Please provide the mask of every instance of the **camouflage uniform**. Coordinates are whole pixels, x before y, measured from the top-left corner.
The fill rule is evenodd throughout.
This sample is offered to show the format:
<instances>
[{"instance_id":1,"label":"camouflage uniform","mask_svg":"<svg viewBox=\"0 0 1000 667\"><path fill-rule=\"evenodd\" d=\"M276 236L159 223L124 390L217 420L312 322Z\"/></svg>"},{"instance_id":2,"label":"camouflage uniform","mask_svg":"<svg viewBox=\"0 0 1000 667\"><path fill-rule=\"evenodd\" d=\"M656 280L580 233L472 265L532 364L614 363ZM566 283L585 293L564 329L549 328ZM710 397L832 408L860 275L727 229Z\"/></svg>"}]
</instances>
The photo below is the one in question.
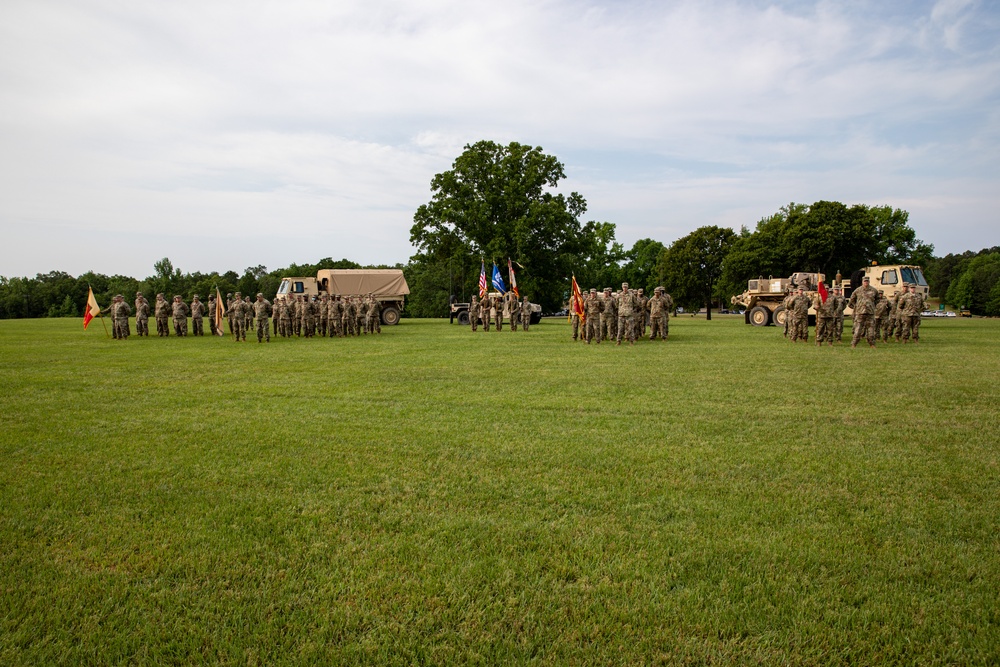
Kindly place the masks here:
<instances>
[{"instance_id":1,"label":"camouflage uniform","mask_svg":"<svg viewBox=\"0 0 1000 667\"><path fill-rule=\"evenodd\" d=\"M329 300L328 294L323 293L316 305L317 307L316 321L317 325L317 332L320 337L326 337L328 333L329 313L328 314Z\"/></svg>"},{"instance_id":2,"label":"camouflage uniform","mask_svg":"<svg viewBox=\"0 0 1000 667\"><path fill-rule=\"evenodd\" d=\"M512 292L508 292L507 297L508 301L507 305L508 315L510 322L512 332L516 332L520 321L520 305L516 295Z\"/></svg>"},{"instance_id":3,"label":"camouflage uniform","mask_svg":"<svg viewBox=\"0 0 1000 667\"><path fill-rule=\"evenodd\" d=\"M669 334L669 319L675 308L671 295L665 291L664 287L660 287L665 304L663 319L664 317L663 326L662 337L664 340L668 338Z\"/></svg>"},{"instance_id":4,"label":"camouflage uniform","mask_svg":"<svg viewBox=\"0 0 1000 667\"><path fill-rule=\"evenodd\" d=\"M833 327L833 336L837 342L841 343L844 323L844 311L846 304L846 300L843 295L841 288L835 288L833 298L833 312L834 316Z\"/></svg>"},{"instance_id":5,"label":"camouflage uniform","mask_svg":"<svg viewBox=\"0 0 1000 667\"><path fill-rule=\"evenodd\" d=\"M852 348L856 346L858 341L865 336L870 346L874 348L875 340L873 321L875 306L875 302L878 292L869 285L869 281L866 276L863 281L863 285L853 291L848 304L853 310L853 319L854 323L852 339Z\"/></svg>"},{"instance_id":6,"label":"camouflage uniform","mask_svg":"<svg viewBox=\"0 0 1000 667\"><path fill-rule=\"evenodd\" d=\"M381 304L374 295L370 295L368 311L367 312L367 326L369 333L381 333L380 319L381 317Z\"/></svg>"},{"instance_id":7,"label":"camouflage uniform","mask_svg":"<svg viewBox=\"0 0 1000 667\"><path fill-rule=\"evenodd\" d=\"M911 283L909 286L911 291L905 294L901 300L900 305L903 317L902 321L903 327L902 337L904 344L910 339L911 335L915 343L919 341L919 329L921 321L921 314L925 307L924 299L923 295L915 291L915 285Z\"/></svg>"},{"instance_id":8,"label":"camouflage uniform","mask_svg":"<svg viewBox=\"0 0 1000 667\"><path fill-rule=\"evenodd\" d=\"M188 331L188 324L187 319L190 309L186 303L184 303L179 295L175 295L172 307L172 312L174 331L177 336L186 336Z\"/></svg>"},{"instance_id":9,"label":"camouflage uniform","mask_svg":"<svg viewBox=\"0 0 1000 667\"><path fill-rule=\"evenodd\" d=\"M148 319L150 315L150 307L148 302L141 293L137 293L135 301L136 332L138 336L148 336L149 331L148 326Z\"/></svg>"},{"instance_id":10,"label":"camouflage uniform","mask_svg":"<svg viewBox=\"0 0 1000 667\"><path fill-rule=\"evenodd\" d=\"M582 333L581 339L585 338L585 331L580 333L581 318L576 306L578 301L577 296L573 293L570 300L570 315L572 327L572 337L575 342L578 338L578 335ZM580 308L582 309L582 304L580 304Z\"/></svg>"},{"instance_id":11,"label":"camouflage uniform","mask_svg":"<svg viewBox=\"0 0 1000 667\"><path fill-rule=\"evenodd\" d=\"M356 306L351 296L346 296L342 311L342 328L344 336L350 336L355 335L356 311Z\"/></svg>"},{"instance_id":12,"label":"camouflage uniform","mask_svg":"<svg viewBox=\"0 0 1000 667\"><path fill-rule=\"evenodd\" d=\"M192 321L192 336L203 336L203 317L206 312L206 307L204 303L200 302L198 295L194 295L190 309Z\"/></svg>"},{"instance_id":13,"label":"camouflage uniform","mask_svg":"<svg viewBox=\"0 0 1000 667\"><path fill-rule=\"evenodd\" d=\"M480 302L480 316L485 332L489 331L492 318L491 311L493 304L492 297L487 294Z\"/></svg>"},{"instance_id":14,"label":"camouflage uniform","mask_svg":"<svg viewBox=\"0 0 1000 667\"><path fill-rule=\"evenodd\" d=\"M472 332L477 332L480 306L476 296L473 296L469 309L469 319Z\"/></svg>"},{"instance_id":15,"label":"camouflage uniform","mask_svg":"<svg viewBox=\"0 0 1000 667\"><path fill-rule=\"evenodd\" d=\"M666 336L664 332L666 328L666 300L663 296L660 288L655 288L653 297L649 300L648 305L650 316L650 335L649 340L656 340L658 333L661 340L665 340Z\"/></svg>"},{"instance_id":16,"label":"camouflage uniform","mask_svg":"<svg viewBox=\"0 0 1000 667\"><path fill-rule=\"evenodd\" d=\"M505 298L502 296L492 298L494 308L491 311L494 316L494 323L497 332L502 331L502 328L505 316L504 311L506 304Z\"/></svg>"},{"instance_id":17,"label":"camouflage uniform","mask_svg":"<svg viewBox=\"0 0 1000 667\"><path fill-rule=\"evenodd\" d=\"M244 310L246 306L238 291L232 301L231 310L231 320L232 332L236 342L245 341L246 332L245 327L245 314Z\"/></svg>"},{"instance_id":18,"label":"camouflage uniform","mask_svg":"<svg viewBox=\"0 0 1000 667\"><path fill-rule=\"evenodd\" d=\"M639 288L636 295L635 326L635 335L638 340L645 336L646 322L646 313L648 305L648 298L644 296L643 288Z\"/></svg>"},{"instance_id":19,"label":"camouflage uniform","mask_svg":"<svg viewBox=\"0 0 1000 667\"><path fill-rule=\"evenodd\" d=\"M617 302L618 322L617 342L616 345L620 345L624 336L633 345L635 340L635 327L634 312L637 307L635 294L629 290L627 283L623 283L621 292L619 294Z\"/></svg>"},{"instance_id":20,"label":"camouflage uniform","mask_svg":"<svg viewBox=\"0 0 1000 667\"><path fill-rule=\"evenodd\" d=\"M304 299L301 305L300 316L300 328L303 336L310 338L314 336L315 330L315 317L316 307L314 301Z\"/></svg>"},{"instance_id":21,"label":"camouflage uniform","mask_svg":"<svg viewBox=\"0 0 1000 667\"><path fill-rule=\"evenodd\" d=\"M233 293L227 293L226 298L226 318L229 325L229 329L231 334L235 333L234 325L233 308L234 302Z\"/></svg>"},{"instance_id":22,"label":"camouflage uniform","mask_svg":"<svg viewBox=\"0 0 1000 667\"><path fill-rule=\"evenodd\" d=\"M600 316L604 309L604 305L602 300L598 298L596 289L591 289L589 297L585 300L585 312L586 316L585 321L586 325L585 330L586 334L585 339L588 345L595 338L598 344L601 342L600 320Z\"/></svg>"},{"instance_id":23,"label":"camouflage uniform","mask_svg":"<svg viewBox=\"0 0 1000 667\"><path fill-rule=\"evenodd\" d=\"M833 295L828 295L825 303L818 292L813 298L813 307L816 311L816 339L818 347L827 341L832 347L834 334L834 314L835 308Z\"/></svg>"},{"instance_id":24,"label":"camouflage uniform","mask_svg":"<svg viewBox=\"0 0 1000 667\"><path fill-rule=\"evenodd\" d=\"M168 322L171 312L171 306L170 302L166 301L162 293L156 296L154 311L158 336L169 336L169 327Z\"/></svg>"},{"instance_id":25,"label":"camouflage uniform","mask_svg":"<svg viewBox=\"0 0 1000 667\"><path fill-rule=\"evenodd\" d=\"M331 300L329 306L329 324L331 336L342 337L343 302L341 300L339 295L335 295Z\"/></svg>"},{"instance_id":26,"label":"camouflage uniform","mask_svg":"<svg viewBox=\"0 0 1000 667\"><path fill-rule=\"evenodd\" d=\"M248 294L244 299L244 303L245 307L244 311L245 315L245 320L244 331L250 331L253 324L254 315L253 302Z\"/></svg>"},{"instance_id":27,"label":"camouflage uniform","mask_svg":"<svg viewBox=\"0 0 1000 667\"><path fill-rule=\"evenodd\" d=\"M210 295L208 303L208 315L210 331L210 334L214 336L217 332L215 324L216 299L214 295Z\"/></svg>"},{"instance_id":28,"label":"camouflage uniform","mask_svg":"<svg viewBox=\"0 0 1000 667\"><path fill-rule=\"evenodd\" d=\"M791 314L791 320L792 342L796 342L801 339L806 342L808 341L808 312L810 305L809 298L804 295L800 287L791 302L791 310L786 314L786 318Z\"/></svg>"},{"instance_id":29,"label":"camouflage uniform","mask_svg":"<svg viewBox=\"0 0 1000 667\"><path fill-rule=\"evenodd\" d=\"M614 340L616 336L617 312L616 302L612 295L612 288L604 288L604 310L602 311L600 324L602 340Z\"/></svg>"},{"instance_id":30,"label":"camouflage uniform","mask_svg":"<svg viewBox=\"0 0 1000 667\"><path fill-rule=\"evenodd\" d=\"M891 307L889 300L885 298L883 294L879 292L876 304L874 318L874 337L877 341L884 336L884 332L888 330Z\"/></svg>"},{"instance_id":31,"label":"camouflage uniform","mask_svg":"<svg viewBox=\"0 0 1000 667\"><path fill-rule=\"evenodd\" d=\"M356 329L359 335L362 333L367 333L366 323L368 306L368 302L363 296L359 296L356 302Z\"/></svg>"},{"instance_id":32,"label":"camouflage uniform","mask_svg":"<svg viewBox=\"0 0 1000 667\"><path fill-rule=\"evenodd\" d=\"M528 332L532 312L530 303L528 300L527 296L524 296L520 308L520 315L523 331Z\"/></svg>"},{"instance_id":33,"label":"camouflage uniform","mask_svg":"<svg viewBox=\"0 0 1000 667\"><path fill-rule=\"evenodd\" d=\"M115 295L112 300L112 303L107 307L101 310L102 313L108 312L112 321L112 338L118 340L123 340L130 335L128 318L131 313L131 309L125 301L123 295Z\"/></svg>"},{"instance_id":34,"label":"camouflage uniform","mask_svg":"<svg viewBox=\"0 0 1000 667\"><path fill-rule=\"evenodd\" d=\"M901 340L902 328L901 311L899 307L899 302L904 294L896 293L889 302L890 306L890 310L888 322L884 330L884 342L887 342L894 334L897 342Z\"/></svg>"},{"instance_id":35,"label":"camouflage uniform","mask_svg":"<svg viewBox=\"0 0 1000 667\"><path fill-rule=\"evenodd\" d=\"M797 292L793 289L783 300L781 306L785 313L785 317L783 331L783 336L788 339L793 332L792 321L792 313L793 303Z\"/></svg>"},{"instance_id":36,"label":"camouflage uniform","mask_svg":"<svg viewBox=\"0 0 1000 667\"><path fill-rule=\"evenodd\" d=\"M256 302L254 304L254 312L256 323L256 329L259 344L264 338L268 343L270 339L270 329L269 324L272 311L272 307L270 302L263 298L263 294L258 293Z\"/></svg>"}]
</instances>

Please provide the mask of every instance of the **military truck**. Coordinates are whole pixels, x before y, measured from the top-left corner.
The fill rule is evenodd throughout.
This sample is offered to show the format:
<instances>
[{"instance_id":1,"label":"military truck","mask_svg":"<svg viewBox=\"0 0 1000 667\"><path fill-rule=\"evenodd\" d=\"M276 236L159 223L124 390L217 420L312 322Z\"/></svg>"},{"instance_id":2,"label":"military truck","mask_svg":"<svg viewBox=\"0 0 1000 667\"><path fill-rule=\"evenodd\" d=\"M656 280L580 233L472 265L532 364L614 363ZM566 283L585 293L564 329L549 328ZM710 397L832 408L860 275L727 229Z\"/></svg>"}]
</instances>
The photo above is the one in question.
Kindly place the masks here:
<instances>
[{"instance_id":1,"label":"military truck","mask_svg":"<svg viewBox=\"0 0 1000 667\"><path fill-rule=\"evenodd\" d=\"M451 324L457 320L460 325L466 326L470 325L470 317L469 313L470 303L466 302L455 302L450 305L449 310L449 320ZM542 309L540 304L529 302L531 310L530 325L534 325L540 322L542 315ZM490 292L488 295L494 298L499 298L504 295L499 292ZM479 321L482 322L481 316Z\"/></svg>"},{"instance_id":2,"label":"military truck","mask_svg":"<svg viewBox=\"0 0 1000 667\"><path fill-rule=\"evenodd\" d=\"M798 272L787 278L762 278L748 281L748 288L743 294L732 297L731 302L746 309L745 316L746 323L761 326L772 324L783 326L787 314L781 304L788 290L801 284L810 298L817 292L819 281L825 281L825 274ZM889 299L904 291L903 283L913 283L917 285L917 291L927 298L929 289L921 267L913 265L879 265L875 263L852 272L850 280L845 280L838 270L834 281L826 287L842 287L846 299L850 298L851 292L862 284L863 278L867 276L872 287L880 291ZM810 308L810 323L814 323L815 311ZM847 308L844 315L853 315L853 310Z\"/></svg>"},{"instance_id":3,"label":"military truck","mask_svg":"<svg viewBox=\"0 0 1000 667\"><path fill-rule=\"evenodd\" d=\"M825 275L820 273L798 272L787 278L761 277L748 281L748 288L744 293L731 297L731 304L745 309L745 323L757 326L767 326L773 323L783 327L787 313L782 303L789 291L800 286L804 288L806 295L810 297L817 292L819 281L825 281ZM810 309L811 321L815 316L815 311Z\"/></svg>"},{"instance_id":4,"label":"military truck","mask_svg":"<svg viewBox=\"0 0 1000 667\"><path fill-rule=\"evenodd\" d=\"M402 271L398 269L324 269L318 271L316 277L283 277L277 290L276 301L301 295L309 298L323 293L336 296L361 296L373 293L381 305L381 322L390 326L398 324L405 302L405 298L410 292Z\"/></svg>"}]
</instances>

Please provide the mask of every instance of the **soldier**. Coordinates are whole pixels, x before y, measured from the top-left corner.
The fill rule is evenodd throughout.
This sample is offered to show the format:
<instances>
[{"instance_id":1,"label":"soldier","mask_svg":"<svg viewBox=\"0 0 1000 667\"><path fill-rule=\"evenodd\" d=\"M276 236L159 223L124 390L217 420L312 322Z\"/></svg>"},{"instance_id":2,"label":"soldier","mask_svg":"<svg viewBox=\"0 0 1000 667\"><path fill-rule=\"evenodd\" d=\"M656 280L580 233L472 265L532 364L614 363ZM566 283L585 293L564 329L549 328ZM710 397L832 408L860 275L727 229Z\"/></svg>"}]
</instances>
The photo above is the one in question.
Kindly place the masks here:
<instances>
[{"instance_id":1,"label":"soldier","mask_svg":"<svg viewBox=\"0 0 1000 667\"><path fill-rule=\"evenodd\" d=\"M492 319L492 315L491 310L493 306L493 298L487 293L480 302L480 317L482 321L484 332L489 332Z\"/></svg>"},{"instance_id":2,"label":"soldier","mask_svg":"<svg viewBox=\"0 0 1000 667\"><path fill-rule=\"evenodd\" d=\"M169 330L168 321L171 311L170 303L166 301L163 294L159 292L156 296L154 308L154 315L156 322L157 332L160 337L169 336Z\"/></svg>"},{"instance_id":3,"label":"soldier","mask_svg":"<svg viewBox=\"0 0 1000 667\"><path fill-rule=\"evenodd\" d=\"M880 289L877 293L877 297L874 316L874 337L876 341L883 337L884 331L888 329L891 306L889 300L885 298L883 293Z\"/></svg>"},{"instance_id":4,"label":"soldier","mask_svg":"<svg viewBox=\"0 0 1000 667\"><path fill-rule=\"evenodd\" d=\"M316 309L315 319L316 327L316 332L319 337L326 337L327 333L328 317L328 294L322 293L315 305Z\"/></svg>"},{"instance_id":5,"label":"soldier","mask_svg":"<svg viewBox=\"0 0 1000 667\"><path fill-rule=\"evenodd\" d=\"M148 336L148 319L150 315L150 307L147 301L141 292L137 292L135 302L136 331L138 336Z\"/></svg>"},{"instance_id":6,"label":"soldier","mask_svg":"<svg viewBox=\"0 0 1000 667\"><path fill-rule=\"evenodd\" d=\"M660 286L660 290L665 304L664 311L662 338L666 340L669 334L669 319L675 308L671 295L667 293L664 287Z\"/></svg>"},{"instance_id":7,"label":"soldier","mask_svg":"<svg viewBox=\"0 0 1000 667\"><path fill-rule=\"evenodd\" d=\"M507 303L505 295L498 297L493 297L492 302L493 306L491 312L494 318L495 330L499 332L502 328L505 317L505 310L507 307Z\"/></svg>"},{"instance_id":8,"label":"soldier","mask_svg":"<svg viewBox=\"0 0 1000 667\"><path fill-rule=\"evenodd\" d=\"M601 315L600 325L601 331L601 337L603 341L614 340L615 336L615 328L617 316L616 303L612 295L612 289L609 287L603 289L604 308Z\"/></svg>"},{"instance_id":9,"label":"soldier","mask_svg":"<svg viewBox=\"0 0 1000 667\"><path fill-rule=\"evenodd\" d=\"M644 294L643 288L638 288L636 298L636 310L635 314L636 322L636 338L640 339L645 337L646 321L646 313L648 306L648 299Z\"/></svg>"},{"instance_id":10,"label":"soldier","mask_svg":"<svg viewBox=\"0 0 1000 667\"><path fill-rule=\"evenodd\" d=\"M853 309L853 317L854 323L851 348L855 348L861 337L865 337L871 347L875 347L874 338L874 329L872 321L875 310L875 300L877 296L877 291L871 287L869 277L865 275L862 286L854 290L847 305Z\"/></svg>"},{"instance_id":11,"label":"soldier","mask_svg":"<svg viewBox=\"0 0 1000 667\"><path fill-rule=\"evenodd\" d=\"M592 339L596 339L598 345L601 341L600 316L604 309L604 305L602 300L598 298L596 288L591 288L589 297L585 300L586 328L586 341L589 345Z\"/></svg>"},{"instance_id":12,"label":"soldier","mask_svg":"<svg viewBox=\"0 0 1000 667\"><path fill-rule=\"evenodd\" d=\"M798 287L794 297L791 302L791 309L788 314L792 315L791 319L792 343L796 342L800 339L808 343L808 312L810 305L809 299L805 295L802 287Z\"/></svg>"},{"instance_id":13,"label":"soldier","mask_svg":"<svg viewBox=\"0 0 1000 667\"><path fill-rule=\"evenodd\" d=\"M844 311L846 304L846 300L843 295L843 291L841 287L834 287L833 306L834 321L833 322L833 336L837 342L841 342L844 322Z\"/></svg>"},{"instance_id":14,"label":"soldier","mask_svg":"<svg viewBox=\"0 0 1000 667\"><path fill-rule=\"evenodd\" d=\"M250 331L253 323L254 313L253 302L248 294L244 299L244 311L245 315L244 332Z\"/></svg>"},{"instance_id":15,"label":"soldier","mask_svg":"<svg viewBox=\"0 0 1000 667\"><path fill-rule=\"evenodd\" d=\"M311 338L313 334L315 308L313 300L314 296L309 298L305 298L298 304L299 324L299 328L301 335L307 338Z\"/></svg>"},{"instance_id":16,"label":"soldier","mask_svg":"<svg viewBox=\"0 0 1000 667\"><path fill-rule=\"evenodd\" d=\"M797 293L795 289L789 288L787 293L781 304L781 307L784 311L784 319L783 336L787 339L792 331L792 305Z\"/></svg>"},{"instance_id":17,"label":"soldier","mask_svg":"<svg viewBox=\"0 0 1000 667\"><path fill-rule=\"evenodd\" d=\"M124 340L128 335L128 317L130 310L122 295L115 295L108 307L101 310L102 313L109 312L112 322L112 338L118 340ZM124 313L124 322L121 321Z\"/></svg>"},{"instance_id":18,"label":"soldier","mask_svg":"<svg viewBox=\"0 0 1000 667\"><path fill-rule=\"evenodd\" d=\"M585 332L580 332L581 319L580 314L583 309L583 304L575 292L571 295L570 302L570 313L572 328L572 337L575 342L578 338L578 334L584 334L580 337L585 339Z\"/></svg>"},{"instance_id":19,"label":"soldier","mask_svg":"<svg viewBox=\"0 0 1000 667\"><path fill-rule=\"evenodd\" d=\"M351 296L346 296L344 299L344 304L342 310L342 330L344 336L349 336L354 334L353 326L355 321L354 308L353 300Z\"/></svg>"},{"instance_id":20,"label":"soldier","mask_svg":"<svg viewBox=\"0 0 1000 667\"><path fill-rule=\"evenodd\" d=\"M191 303L190 308L192 323L192 336L203 336L203 317L206 312L206 308L204 303L200 302L199 295L195 294Z\"/></svg>"},{"instance_id":21,"label":"soldier","mask_svg":"<svg viewBox=\"0 0 1000 667\"><path fill-rule=\"evenodd\" d=\"M329 308L329 320L330 336L342 337L342 323L343 305L339 295L335 295L331 297Z\"/></svg>"},{"instance_id":22,"label":"soldier","mask_svg":"<svg viewBox=\"0 0 1000 667\"><path fill-rule=\"evenodd\" d=\"M655 287L653 296L649 300L648 305L650 316L650 341L656 340L658 333L661 341L666 339L665 331L666 326L666 300L663 295L661 287Z\"/></svg>"},{"instance_id":23,"label":"soldier","mask_svg":"<svg viewBox=\"0 0 1000 667\"><path fill-rule=\"evenodd\" d=\"M235 331L234 327L233 314L233 307L234 301L232 293L226 293L226 316L230 331L232 335Z\"/></svg>"},{"instance_id":24,"label":"soldier","mask_svg":"<svg viewBox=\"0 0 1000 667\"><path fill-rule=\"evenodd\" d=\"M913 342L918 344L919 340L919 329L921 321L921 314L925 307L924 296L916 291L916 283L908 283L909 292L905 294L901 301L903 331L902 336L903 343L906 344L912 336Z\"/></svg>"},{"instance_id":25,"label":"soldier","mask_svg":"<svg viewBox=\"0 0 1000 667\"><path fill-rule=\"evenodd\" d=\"M173 299L172 312L174 331L176 335L182 337L187 335L188 329L188 325L187 318L190 312L190 308L182 299L181 295L175 295Z\"/></svg>"},{"instance_id":26,"label":"soldier","mask_svg":"<svg viewBox=\"0 0 1000 667\"><path fill-rule=\"evenodd\" d=\"M617 302L618 320L617 344L619 347L624 336L630 344L634 344L635 337L634 320L634 311L636 307L636 301L635 294L629 290L628 283L623 283L621 292L619 294Z\"/></svg>"},{"instance_id":27,"label":"soldier","mask_svg":"<svg viewBox=\"0 0 1000 667\"><path fill-rule=\"evenodd\" d=\"M480 307L477 297L473 294L469 309L469 319L472 332L477 332L478 328L479 311Z\"/></svg>"},{"instance_id":28,"label":"soldier","mask_svg":"<svg viewBox=\"0 0 1000 667\"><path fill-rule=\"evenodd\" d=\"M381 333L380 319L381 317L381 305L377 298L371 293L367 315L367 325L370 333Z\"/></svg>"},{"instance_id":29,"label":"soldier","mask_svg":"<svg viewBox=\"0 0 1000 667\"><path fill-rule=\"evenodd\" d=\"M276 338L279 334L280 326L279 319L280 321L280 316L278 304L281 303L276 296L275 302L272 302L272 319L271 328Z\"/></svg>"},{"instance_id":30,"label":"soldier","mask_svg":"<svg viewBox=\"0 0 1000 667\"><path fill-rule=\"evenodd\" d=\"M270 338L270 330L269 323L272 312L272 307L270 302L264 298L263 293L257 293L254 308L254 312L256 323L256 330L259 344L264 338L269 344Z\"/></svg>"},{"instance_id":31,"label":"soldier","mask_svg":"<svg viewBox=\"0 0 1000 667\"><path fill-rule=\"evenodd\" d=\"M230 322L235 340L237 342L245 341L246 332L245 325L245 310L246 306L243 300L240 292L236 292L232 301L231 310L230 314L231 318Z\"/></svg>"},{"instance_id":32,"label":"soldier","mask_svg":"<svg viewBox=\"0 0 1000 667\"><path fill-rule=\"evenodd\" d=\"M818 293L813 296L813 307L816 311L816 336L817 346L822 346L823 342L828 342L831 347L833 344L834 311L835 309L833 295L828 295L824 302L821 294Z\"/></svg>"},{"instance_id":33,"label":"soldier","mask_svg":"<svg viewBox=\"0 0 1000 667\"><path fill-rule=\"evenodd\" d=\"M906 289L904 286L904 291L900 293L895 294L891 301L891 307L888 326L885 332L886 343L893 334L897 343L901 341L903 325L903 313L900 304L906 293Z\"/></svg>"},{"instance_id":34,"label":"soldier","mask_svg":"<svg viewBox=\"0 0 1000 667\"><path fill-rule=\"evenodd\" d=\"M210 335L215 336L217 332L215 324L216 298L213 292L209 297L207 314L209 319Z\"/></svg>"},{"instance_id":35,"label":"soldier","mask_svg":"<svg viewBox=\"0 0 1000 667\"><path fill-rule=\"evenodd\" d=\"M531 306L527 296L524 296L520 308L520 316L522 325L522 329L525 333L528 331L532 313Z\"/></svg>"}]
</instances>

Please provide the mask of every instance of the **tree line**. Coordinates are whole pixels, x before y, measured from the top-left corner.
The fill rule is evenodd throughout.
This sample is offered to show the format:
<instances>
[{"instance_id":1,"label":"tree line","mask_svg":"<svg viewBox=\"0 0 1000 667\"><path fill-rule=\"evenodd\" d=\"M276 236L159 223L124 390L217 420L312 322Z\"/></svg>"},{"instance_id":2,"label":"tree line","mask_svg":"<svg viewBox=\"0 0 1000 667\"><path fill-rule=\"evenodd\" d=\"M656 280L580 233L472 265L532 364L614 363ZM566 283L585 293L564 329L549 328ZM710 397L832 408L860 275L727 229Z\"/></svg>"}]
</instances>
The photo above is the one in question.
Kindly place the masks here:
<instances>
[{"instance_id":1,"label":"tree line","mask_svg":"<svg viewBox=\"0 0 1000 667\"><path fill-rule=\"evenodd\" d=\"M921 241L909 224L907 212L897 208L821 201L809 205L792 203L758 222L753 230L703 226L668 245L653 239L640 239L628 251L615 239L616 225L606 221L582 221L588 205L580 193L558 193L558 185L565 177L564 164L538 147L482 141L467 146L448 171L433 176L430 201L415 212L409 238L417 251L406 265L366 267L346 259L325 258L314 264L296 264L269 272L264 266L248 267L241 273L182 273L167 257L154 264L154 274L144 279L89 273L76 277L57 271L30 278L0 278L0 318L81 316L89 285L102 305L117 293L208 295L218 286L221 292L274 295L283 276L312 276L321 268L401 268L411 289L405 313L413 318L446 316L450 299L465 301L478 292L479 273L483 265L489 275L495 262L506 280L508 259L513 263L520 291L551 313L565 306L573 275L582 287L616 287L624 281L649 293L657 285L665 286L677 305L689 309L726 307L731 296L743 292L747 280L761 276L787 276L797 271L822 272L831 280L839 272L845 277L869 263L923 265L932 295L951 305L969 307L975 314L1000 315L1000 248L934 258L932 246Z\"/></svg>"}]
</instances>

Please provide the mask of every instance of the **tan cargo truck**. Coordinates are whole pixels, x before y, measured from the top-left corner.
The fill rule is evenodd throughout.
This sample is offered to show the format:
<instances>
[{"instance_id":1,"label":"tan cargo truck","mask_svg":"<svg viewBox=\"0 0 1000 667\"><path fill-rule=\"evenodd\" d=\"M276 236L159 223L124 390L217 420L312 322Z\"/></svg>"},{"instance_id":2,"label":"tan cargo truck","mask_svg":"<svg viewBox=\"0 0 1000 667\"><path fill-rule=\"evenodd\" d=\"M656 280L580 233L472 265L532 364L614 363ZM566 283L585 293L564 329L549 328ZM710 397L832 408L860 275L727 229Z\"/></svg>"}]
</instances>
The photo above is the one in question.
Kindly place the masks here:
<instances>
[{"instance_id":1,"label":"tan cargo truck","mask_svg":"<svg viewBox=\"0 0 1000 667\"><path fill-rule=\"evenodd\" d=\"M397 325L405 303L405 298L410 292L402 271L398 269L325 269L319 271L315 277L283 277L278 289L276 299L282 299L299 296L312 297L323 293L342 297L374 294L381 304L381 318L383 325Z\"/></svg>"}]
</instances>

